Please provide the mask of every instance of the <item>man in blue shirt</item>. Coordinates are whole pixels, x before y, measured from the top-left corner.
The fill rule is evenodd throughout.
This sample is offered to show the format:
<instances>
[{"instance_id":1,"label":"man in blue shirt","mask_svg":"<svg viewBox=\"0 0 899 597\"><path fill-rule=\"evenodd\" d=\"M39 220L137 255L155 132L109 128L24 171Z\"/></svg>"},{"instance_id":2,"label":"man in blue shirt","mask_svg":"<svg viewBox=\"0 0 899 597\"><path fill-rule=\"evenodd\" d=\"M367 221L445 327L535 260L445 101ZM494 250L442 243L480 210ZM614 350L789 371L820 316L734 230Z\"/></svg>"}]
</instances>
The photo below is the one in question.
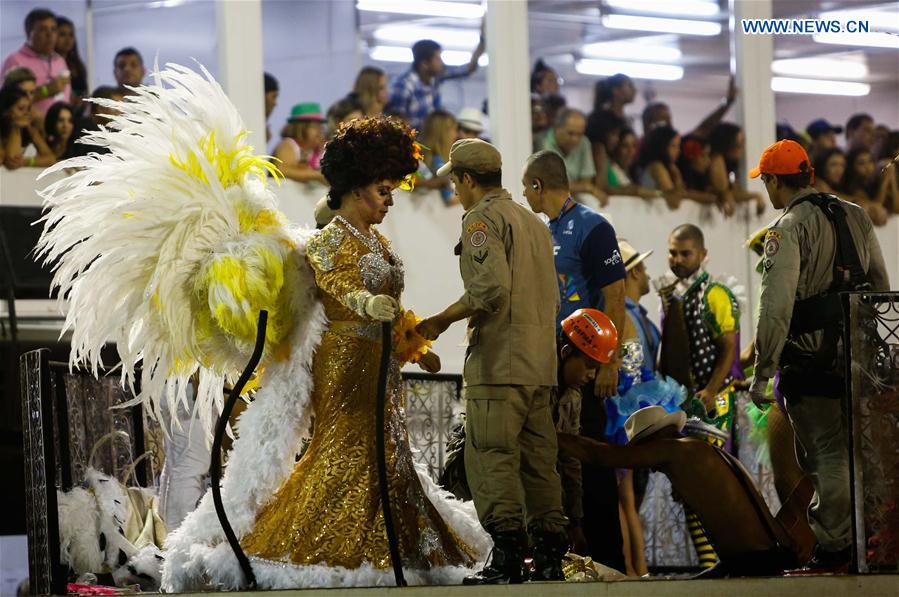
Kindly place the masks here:
<instances>
[{"instance_id":1,"label":"man in blue shirt","mask_svg":"<svg viewBox=\"0 0 899 597\"><path fill-rule=\"evenodd\" d=\"M618 244L627 274L625 281L625 308L630 319L635 328L643 349L645 369L655 372L660 344L660 332L657 326L648 317L647 310L640 303L640 299L650 292L650 280L645 265L644 260L652 254L651 250L640 254L628 241L618 238Z\"/></svg>"},{"instance_id":2,"label":"man in blue shirt","mask_svg":"<svg viewBox=\"0 0 899 597\"><path fill-rule=\"evenodd\" d=\"M524 195L533 211L547 215L553 240L556 273L561 299L557 325L577 309L594 308L605 312L622 335L625 328L625 268L613 227L597 212L572 200L565 163L561 156L545 149L528 158L523 177ZM590 557L617 570L625 570L618 504L617 480L613 469L587 465L582 468L584 504L590 506L585 508L582 530L587 542ZM611 362L601 367L593 384L585 386L581 408L582 434L601 441L605 440L606 413L603 401L617 392L620 351L616 351Z\"/></svg>"},{"instance_id":3,"label":"man in blue shirt","mask_svg":"<svg viewBox=\"0 0 899 597\"><path fill-rule=\"evenodd\" d=\"M442 109L442 105L439 87L444 80L468 76L478 68L478 61L485 49L485 41L482 33L479 44L472 54L470 62L466 65L455 67L447 67L441 57L442 47L434 40L421 40L412 45L413 63L410 70L392 81L389 99L385 111L403 114L413 128L420 130L427 116L436 109Z\"/></svg>"}]
</instances>

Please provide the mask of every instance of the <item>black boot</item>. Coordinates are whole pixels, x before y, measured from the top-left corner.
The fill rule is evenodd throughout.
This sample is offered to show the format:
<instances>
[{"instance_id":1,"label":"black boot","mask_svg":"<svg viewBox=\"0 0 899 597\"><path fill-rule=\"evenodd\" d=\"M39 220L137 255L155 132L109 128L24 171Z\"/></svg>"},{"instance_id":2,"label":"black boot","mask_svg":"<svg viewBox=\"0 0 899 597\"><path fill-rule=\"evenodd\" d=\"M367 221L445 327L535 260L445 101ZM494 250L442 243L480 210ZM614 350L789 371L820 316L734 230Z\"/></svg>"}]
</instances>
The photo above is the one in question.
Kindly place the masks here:
<instances>
[{"instance_id":1,"label":"black boot","mask_svg":"<svg viewBox=\"0 0 899 597\"><path fill-rule=\"evenodd\" d=\"M522 569L526 539L522 533L514 532L507 532L494 535L494 547L483 570L472 576L466 577L463 581L463 585L498 584L517 584L523 582Z\"/></svg>"},{"instance_id":2,"label":"black boot","mask_svg":"<svg viewBox=\"0 0 899 597\"><path fill-rule=\"evenodd\" d=\"M564 581L564 574L562 568L562 560L569 547L568 536L564 533L555 533L547 531L536 531L532 534L534 541L533 570L530 577L530 581Z\"/></svg>"}]
</instances>

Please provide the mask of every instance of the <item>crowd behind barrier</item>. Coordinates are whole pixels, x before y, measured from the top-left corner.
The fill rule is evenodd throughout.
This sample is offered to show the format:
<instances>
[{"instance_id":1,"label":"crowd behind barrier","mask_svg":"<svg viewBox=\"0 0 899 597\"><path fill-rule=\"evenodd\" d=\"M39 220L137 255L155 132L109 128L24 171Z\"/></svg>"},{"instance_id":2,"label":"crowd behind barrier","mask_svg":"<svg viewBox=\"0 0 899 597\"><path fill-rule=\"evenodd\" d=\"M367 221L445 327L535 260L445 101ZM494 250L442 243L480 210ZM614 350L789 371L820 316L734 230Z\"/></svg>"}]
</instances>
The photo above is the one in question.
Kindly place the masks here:
<instances>
[{"instance_id":1,"label":"crowd behind barrier","mask_svg":"<svg viewBox=\"0 0 899 597\"><path fill-rule=\"evenodd\" d=\"M741 127L725 120L739 93L732 78L719 105L710 100L710 112L691 130L678 127L671 107L663 101L648 103L638 120L631 110L638 86L628 75L618 74L595 81L593 108L588 114L568 104L559 74L542 59L536 60L531 76L531 128L534 150L547 149L564 157L572 191L593 195L603 206L610 195L635 195L646 199L663 198L672 210L685 202L713 205L730 217L741 203L750 202L763 211L767 199L760 193L741 189L739 165L745 158L745 136ZM411 46L412 62L402 74L391 78L379 66L362 67L351 90L326 110L311 97L285 98L293 106L283 127L268 121L279 101L280 87L277 77L265 72L262 88L265 97L266 141L286 177L299 182L326 182L319 169L324 145L345 121L383 114L398 118L418 131L423 150L419 178L420 187L439 190L446 206L456 204L448 176L436 176L455 139L490 136L484 121L490 110L485 101L480 107L464 107L454 115L442 102L441 83L474 74L485 48L484 29L467 65L449 66L443 62L441 45L433 40L419 40ZM116 52L111 71L115 83L87 91L86 69L78 51L72 20L37 7L25 18L26 43L4 58L0 94L0 164L7 169L45 166L99 149L75 142L105 124L116 109L83 101L87 96L121 101L146 79L147 72L141 52L130 46ZM856 113L841 127L819 117L799 132L786 123L776 125L776 138L795 140L805 147L817 172L816 188L861 205L878 227L899 212L899 168L884 168L899 157L899 134L890 123L878 123L867 113Z\"/></svg>"},{"instance_id":2,"label":"crowd behind barrier","mask_svg":"<svg viewBox=\"0 0 899 597\"><path fill-rule=\"evenodd\" d=\"M667 272L667 238L673 228L686 222L696 223L703 228L709 250L709 271L721 276L733 276L745 290L741 294L747 302L742 310L742 342L744 346L750 339L760 278L756 271L757 257L743 245L751 234L775 218L775 212L770 209L759 218L748 205L741 206L736 217L725 219L714 206L688 202L676 211L669 210L663 199L646 200L636 197L612 196L606 207L600 207L592 196L582 195L578 198L605 214L613 224L619 236L627 239L641 251L654 251L646 262L651 277L655 278ZM417 191L409 193L397 189L395 193L395 204L380 229L387 237L405 264L406 274L405 306L424 318L443 309L445 301L461 296L463 291L458 271L458 259L452 252L460 236L462 206L446 206L438 191ZM301 183L287 180L274 187L282 210L293 223L315 227L313 215L315 205L326 192L326 187L312 183ZM53 178L36 181L36 169L0 172L0 205L41 205L35 190L52 182ZM435 350L443 360L444 373L462 373L464 326L452 326L436 343ZM891 280L899 280L899 219L893 218L884 226L876 229ZM658 321L660 304L654 291L643 299L652 319ZM510 173L518 169L509 164Z\"/></svg>"}]
</instances>

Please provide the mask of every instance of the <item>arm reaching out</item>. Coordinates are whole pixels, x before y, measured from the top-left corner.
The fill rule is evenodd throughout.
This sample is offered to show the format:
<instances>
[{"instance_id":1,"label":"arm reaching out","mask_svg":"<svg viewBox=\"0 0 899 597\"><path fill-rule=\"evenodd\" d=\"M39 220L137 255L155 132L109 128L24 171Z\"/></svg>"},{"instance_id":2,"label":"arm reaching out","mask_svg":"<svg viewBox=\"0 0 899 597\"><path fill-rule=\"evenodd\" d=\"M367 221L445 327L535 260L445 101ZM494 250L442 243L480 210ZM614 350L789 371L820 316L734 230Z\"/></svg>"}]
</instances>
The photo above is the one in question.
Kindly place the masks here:
<instances>
[{"instance_id":1,"label":"arm reaching out","mask_svg":"<svg viewBox=\"0 0 899 597\"><path fill-rule=\"evenodd\" d=\"M667 465L670 460L672 449L660 449L659 442L669 443L676 440L661 440L653 441L643 444L619 446L599 442L590 438L562 433L557 433L559 449L569 453L585 463L601 466L620 468L647 468L656 470Z\"/></svg>"}]
</instances>

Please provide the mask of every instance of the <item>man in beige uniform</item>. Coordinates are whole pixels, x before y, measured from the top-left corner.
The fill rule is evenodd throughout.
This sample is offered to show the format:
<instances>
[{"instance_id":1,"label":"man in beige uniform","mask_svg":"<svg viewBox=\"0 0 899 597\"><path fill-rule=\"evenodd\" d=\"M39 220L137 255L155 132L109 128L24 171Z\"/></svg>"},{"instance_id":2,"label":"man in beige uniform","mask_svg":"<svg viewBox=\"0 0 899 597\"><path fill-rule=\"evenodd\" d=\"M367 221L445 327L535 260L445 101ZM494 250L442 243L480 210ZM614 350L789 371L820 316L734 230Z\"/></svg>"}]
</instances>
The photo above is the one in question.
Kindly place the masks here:
<instances>
[{"instance_id":1,"label":"man in beige uniform","mask_svg":"<svg viewBox=\"0 0 899 597\"><path fill-rule=\"evenodd\" d=\"M762 289L756 339L755 377L749 392L756 405L769 401L763 396L769 380L780 366L780 391L785 397L788 414L797 436L800 463L813 481L816 492L808 515L819 544L808 568L837 570L848 565L850 551L850 496L846 425L843 419L845 388L841 350L842 319L838 291L866 288L884 292L890 287L880 248L868 215L858 206L818 192L809 186L813 174L806 151L796 142L785 140L769 146L761 156L759 167L749 173L753 178L761 175L773 207L785 211L769 228L764 245Z\"/></svg>"},{"instance_id":2,"label":"man in beige uniform","mask_svg":"<svg viewBox=\"0 0 899 597\"><path fill-rule=\"evenodd\" d=\"M496 543L491 560L481 572L466 580L466 584L521 582L527 527L534 539L535 580L562 580L561 559L567 547L566 522L562 507L560 478L556 470L557 445L550 407L551 387L556 384L557 370L555 320L559 305L551 239L547 228L531 211L515 203L501 184L501 156L494 146L478 139L463 139L452 145L449 162L437 173L439 177L449 173L464 209L461 240L457 248L465 293L455 304L418 325L420 333L433 340L455 322L468 318L468 345L464 367L464 394L466 401L465 467L479 519Z\"/></svg>"}]
</instances>

